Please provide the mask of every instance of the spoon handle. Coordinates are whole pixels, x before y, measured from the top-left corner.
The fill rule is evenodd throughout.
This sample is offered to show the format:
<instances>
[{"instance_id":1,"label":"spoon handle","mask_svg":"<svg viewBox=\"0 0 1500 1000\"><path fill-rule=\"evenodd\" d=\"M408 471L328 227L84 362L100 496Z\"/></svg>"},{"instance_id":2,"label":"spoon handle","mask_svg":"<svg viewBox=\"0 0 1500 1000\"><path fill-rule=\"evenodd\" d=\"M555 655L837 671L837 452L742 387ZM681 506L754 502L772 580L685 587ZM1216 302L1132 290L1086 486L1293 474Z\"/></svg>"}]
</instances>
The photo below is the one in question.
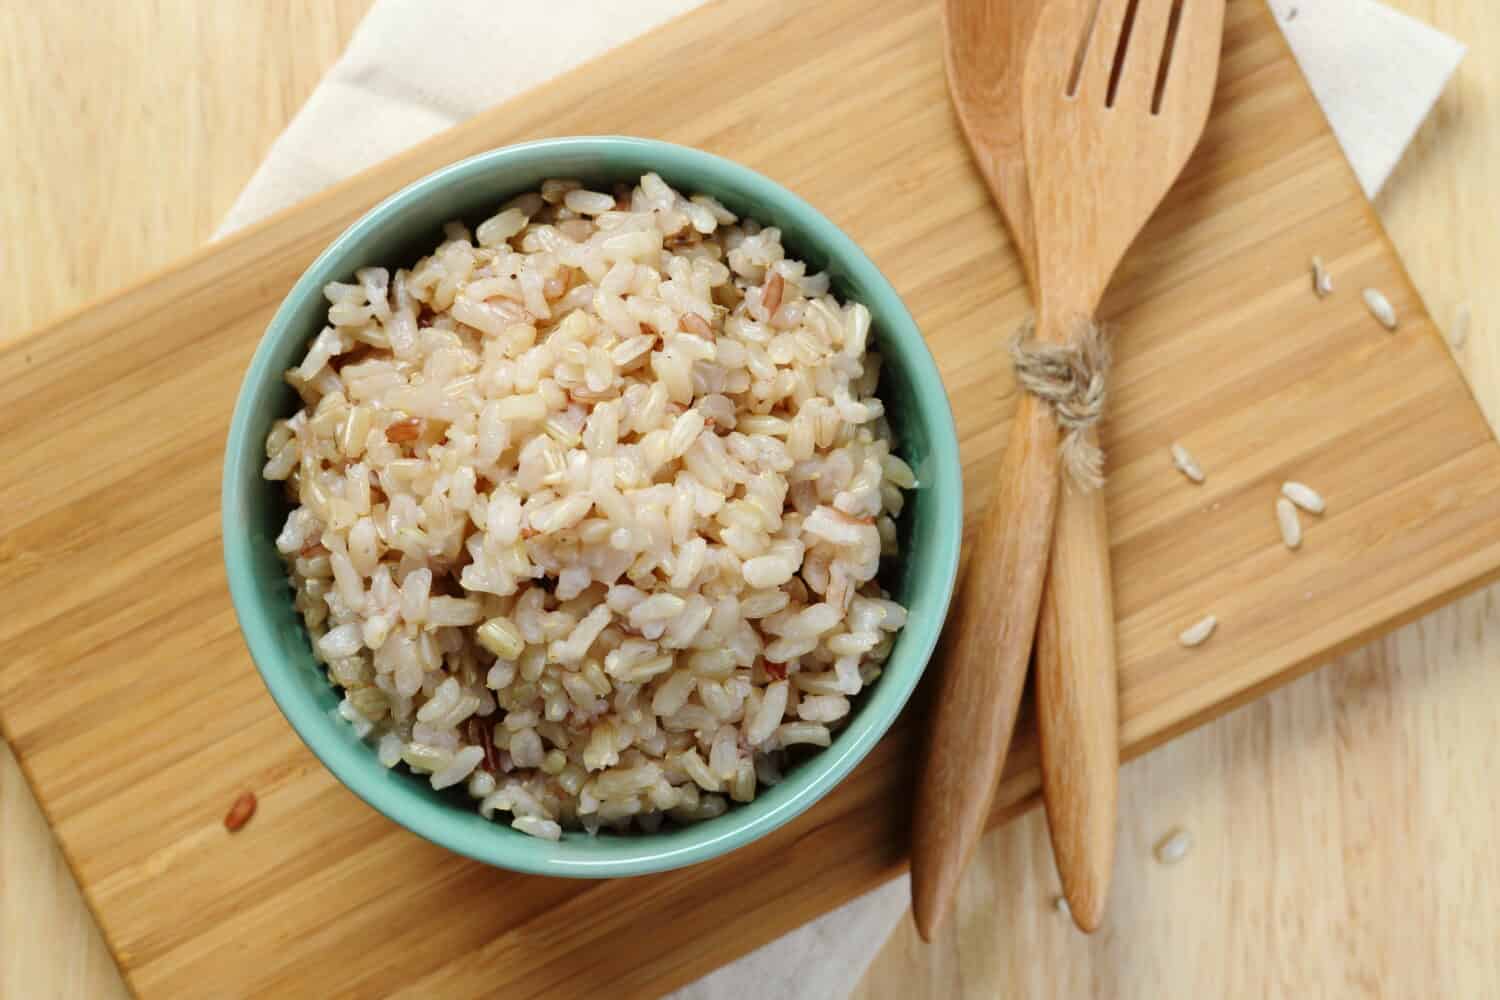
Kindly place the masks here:
<instances>
[{"instance_id":1,"label":"spoon handle","mask_svg":"<svg viewBox=\"0 0 1500 1000\"><path fill-rule=\"evenodd\" d=\"M985 828L1013 730L1030 655L1051 543L1059 475L1058 430L1052 408L1022 393L1000 473L998 492L991 503L945 635L945 654L929 724L926 758L917 792L913 824L912 887L914 920L921 936L929 941L955 898L963 869Z\"/></svg>"}]
</instances>

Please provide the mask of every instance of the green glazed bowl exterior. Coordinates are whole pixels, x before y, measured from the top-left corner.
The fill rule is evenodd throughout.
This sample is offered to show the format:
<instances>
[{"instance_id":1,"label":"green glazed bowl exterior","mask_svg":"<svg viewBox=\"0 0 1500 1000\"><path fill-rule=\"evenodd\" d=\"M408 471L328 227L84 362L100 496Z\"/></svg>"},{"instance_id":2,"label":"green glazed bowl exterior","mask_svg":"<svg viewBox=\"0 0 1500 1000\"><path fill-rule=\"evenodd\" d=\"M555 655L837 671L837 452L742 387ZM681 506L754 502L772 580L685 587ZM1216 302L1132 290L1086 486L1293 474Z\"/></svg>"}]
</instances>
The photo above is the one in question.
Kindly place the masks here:
<instances>
[{"instance_id":1,"label":"green glazed bowl exterior","mask_svg":"<svg viewBox=\"0 0 1500 1000\"><path fill-rule=\"evenodd\" d=\"M340 781L384 815L434 843L490 864L528 873L578 877L626 876L670 869L716 857L765 835L806 810L846 776L889 728L917 684L942 629L957 570L962 526L962 483L954 420L935 364L914 321L888 281L849 238L805 201L743 166L698 150L628 137L578 137L535 142L494 150L448 166L395 193L358 220L318 257L289 293L266 330L243 382L233 414L224 466L222 508L224 551L232 600L250 652L276 703L306 744ZM512 195L537 188L546 177L577 177L597 186L634 179L653 170L680 191L711 194L735 212L781 228L787 253L831 274L837 296L862 302L872 311L874 340L885 361L880 389L900 451L919 479L899 523L902 555L883 566L883 580L910 612L881 677L857 699L849 722L830 745L789 770L786 780L713 820L652 834L600 835L566 832L559 843L536 839L481 817L463 796L433 792L425 779L385 766L335 713L339 698L314 658L274 544L287 510L278 485L261 479L265 439L274 420L293 414L299 403L281 373L298 362L327 314L321 290L331 280L348 280L358 267L410 264L440 242L442 225L453 218L478 223Z\"/></svg>"}]
</instances>

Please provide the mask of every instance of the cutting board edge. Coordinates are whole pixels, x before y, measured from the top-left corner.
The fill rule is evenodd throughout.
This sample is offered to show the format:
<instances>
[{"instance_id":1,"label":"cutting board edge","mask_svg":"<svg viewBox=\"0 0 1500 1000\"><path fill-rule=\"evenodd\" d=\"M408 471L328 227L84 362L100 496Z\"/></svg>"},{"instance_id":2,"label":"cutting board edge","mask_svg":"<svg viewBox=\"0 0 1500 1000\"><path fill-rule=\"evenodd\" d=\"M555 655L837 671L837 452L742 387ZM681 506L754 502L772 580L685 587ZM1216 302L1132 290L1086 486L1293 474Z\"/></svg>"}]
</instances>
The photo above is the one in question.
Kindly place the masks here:
<instances>
[{"instance_id":1,"label":"cutting board edge","mask_svg":"<svg viewBox=\"0 0 1500 1000\"><path fill-rule=\"evenodd\" d=\"M366 184L374 185L376 175L401 166L404 160L417 159L428 144L465 132L483 120L479 116L446 129L406 150L370 166L265 217L218 238L212 238L201 247L153 269L138 278L65 311L41 324L0 339L0 359L90 319L96 313L110 313L112 323L119 324L150 313L149 302L163 296L161 285L174 287L184 281L192 288L207 288L208 281L189 280L196 271L249 246L259 252L262 241L268 249L296 241L277 237L284 224L315 213L323 204L347 197ZM405 181L387 192L392 195L412 181Z\"/></svg>"},{"instance_id":2,"label":"cutting board edge","mask_svg":"<svg viewBox=\"0 0 1500 1000\"><path fill-rule=\"evenodd\" d=\"M1419 285L1413 280L1405 259L1394 242L1375 205L1375 198L1380 196L1378 190L1374 197L1366 195L1358 199L1368 223L1395 262L1401 280L1421 307L1420 317L1430 324L1432 335L1438 338L1458 371L1470 400L1489 429L1493 440L1500 441L1500 414L1494 421L1475 391L1467 372L1459 362L1439 323L1422 294ZM1343 151L1343 146L1324 107L1311 92L1311 85L1280 25L1269 0L1258 4L1260 17L1272 26L1281 47L1292 55L1297 64L1302 85L1313 98L1312 103L1321 117L1325 128L1338 143L1341 154L1337 159L1340 167L1353 189L1363 194L1363 184L1351 161ZM1413 143L1417 140L1414 134L1409 141Z\"/></svg>"},{"instance_id":3,"label":"cutting board edge","mask_svg":"<svg viewBox=\"0 0 1500 1000\"><path fill-rule=\"evenodd\" d=\"M267 235L301 214L315 214L325 204L355 195L366 198L378 172L411 169L402 162L418 156L426 143L356 174L230 236L210 244L135 281L65 313L43 325L0 340L0 360L54 332L107 312L118 320L117 310L149 315L153 300L163 294L157 286L166 282L178 289L196 270L224 253L263 247L272 248L305 239L325 228L296 227L290 235ZM1304 675L1342 653L1364 645L1435 608L1476 590L1500 576L1499 564L1373 626L1330 646L1327 651L1298 661L1272 677L1218 701L1125 747L1125 759L1132 759ZM1033 791L998 809L990 818L991 828L1027 811L1040 800ZM1364 206L1384 247L1394 256L1402 277L1410 285L1406 266L1368 199ZM136 986L122 955L95 906L91 890L84 889L84 897L111 950ZM427 142L468 134L471 128L481 131L479 118L445 131ZM25 781L35 786L25 762L17 757ZM881 885L904 870L904 866L870 884ZM588 71L597 60L590 60L567 75ZM62 850L70 870L77 870L66 847ZM206 283L194 280L187 287L205 287ZM1423 302L1422 315L1430 319L1430 313ZM561 77L541 86L554 86ZM53 820L41 806L49 824ZM1268 9L1262 14L1275 20ZM338 212L339 219L353 216ZM1473 388L1463 379L1472 397Z\"/></svg>"},{"instance_id":4,"label":"cutting board edge","mask_svg":"<svg viewBox=\"0 0 1500 1000\"><path fill-rule=\"evenodd\" d=\"M1428 597L1324 648L1295 661L1289 666L1224 698L1213 701L1162 727L1148 731L1136 739L1121 744L1121 761L1133 760L1317 670L1333 661L1367 646L1438 609L1471 595L1500 580L1500 544L1488 566L1463 580L1441 589ZM1500 445L1495 445L1496 459L1500 463Z\"/></svg>"},{"instance_id":5,"label":"cutting board edge","mask_svg":"<svg viewBox=\"0 0 1500 1000\"><path fill-rule=\"evenodd\" d=\"M5 729L3 716L0 716L0 735L25 784L33 802L48 828L53 845L60 856L91 920L101 937L110 956L115 963L132 996L140 997L141 993L134 982L134 969L128 961L128 953L117 941L114 932L95 898L96 886L82 878L80 864L75 860L73 851L66 840L57 833L58 825L46 800L36 790L39 786L31 772L26 759L10 750L11 740ZM0 356L5 349L0 345Z\"/></svg>"}]
</instances>

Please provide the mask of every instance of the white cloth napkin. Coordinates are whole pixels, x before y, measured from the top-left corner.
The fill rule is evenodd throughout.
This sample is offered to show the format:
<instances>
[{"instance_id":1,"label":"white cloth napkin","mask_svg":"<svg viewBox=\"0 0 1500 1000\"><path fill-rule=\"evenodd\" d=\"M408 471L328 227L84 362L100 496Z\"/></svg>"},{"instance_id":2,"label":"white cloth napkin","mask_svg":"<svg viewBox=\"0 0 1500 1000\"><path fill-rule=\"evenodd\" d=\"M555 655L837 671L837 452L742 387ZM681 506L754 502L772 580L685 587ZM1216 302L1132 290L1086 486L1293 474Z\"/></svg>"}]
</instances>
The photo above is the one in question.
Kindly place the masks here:
<instances>
[{"instance_id":1,"label":"white cloth napkin","mask_svg":"<svg viewBox=\"0 0 1500 1000\"><path fill-rule=\"evenodd\" d=\"M376 0L343 54L278 140L219 228L220 236L262 218L700 5L705 0L509 0ZM1373 0L1268 0L1368 196L1378 192L1465 53L1462 44ZM676 1000L843 998L848 995L906 910L910 884L904 876L674 993Z\"/></svg>"},{"instance_id":2,"label":"white cloth napkin","mask_svg":"<svg viewBox=\"0 0 1500 1000\"><path fill-rule=\"evenodd\" d=\"M1374 0L1271 0L1271 5L1314 94L1322 107L1367 196L1373 198L1381 189L1467 51L1464 45L1426 24Z\"/></svg>"}]
</instances>

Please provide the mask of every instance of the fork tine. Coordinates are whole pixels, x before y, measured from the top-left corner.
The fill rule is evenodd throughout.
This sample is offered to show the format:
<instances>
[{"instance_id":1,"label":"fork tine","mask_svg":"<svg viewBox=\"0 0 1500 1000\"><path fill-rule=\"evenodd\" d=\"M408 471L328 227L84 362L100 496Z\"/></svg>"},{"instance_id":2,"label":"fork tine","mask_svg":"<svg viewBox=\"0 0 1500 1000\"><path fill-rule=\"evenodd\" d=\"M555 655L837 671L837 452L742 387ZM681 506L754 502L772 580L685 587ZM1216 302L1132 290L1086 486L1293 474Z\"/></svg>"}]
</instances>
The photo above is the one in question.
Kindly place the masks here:
<instances>
[{"instance_id":1,"label":"fork tine","mask_svg":"<svg viewBox=\"0 0 1500 1000\"><path fill-rule=\"evenodd\" d=\"M1139 110L1149 110L1156 89L1159 67L1169 54L1165 50L1174 8L1179 6L1184 0L1139 0L1129 42L1120 68L1111 106Z\"/></svg>"},{"instance_id":2,"label":"fork tine","mask_svg":"<svg viewBox=\"0 0 1500 1000\"><path fill-rule=\"evenodd\" d=\"M1092 17L1086 11L1082 24L1091 26L1085 28L1087 35L1080 34L1084 39L1085 50L1081 52L1081 60L1075 73L1076 80L1075 95L1079 100L1102 105L1105 101L1115 61L1115 55L1131 0L1078 0L1076 5L1080 8L1093 7Z\"/></svg>"},{"instance_id":3,"label":"fork tine","mask_svg":"<svg viewBox=\"0 0 1500 1000\"><path fill-rule=\"evenodd\" d=\"M1176 108L1181 113L1206 117L1213 95L1213 81L1217 75L1225 12L1225 0L1180 0L1182 8L1171 52L1163 55L1170 63L1158 103L1160 109Z\"/></svg>"}]
</instances>

